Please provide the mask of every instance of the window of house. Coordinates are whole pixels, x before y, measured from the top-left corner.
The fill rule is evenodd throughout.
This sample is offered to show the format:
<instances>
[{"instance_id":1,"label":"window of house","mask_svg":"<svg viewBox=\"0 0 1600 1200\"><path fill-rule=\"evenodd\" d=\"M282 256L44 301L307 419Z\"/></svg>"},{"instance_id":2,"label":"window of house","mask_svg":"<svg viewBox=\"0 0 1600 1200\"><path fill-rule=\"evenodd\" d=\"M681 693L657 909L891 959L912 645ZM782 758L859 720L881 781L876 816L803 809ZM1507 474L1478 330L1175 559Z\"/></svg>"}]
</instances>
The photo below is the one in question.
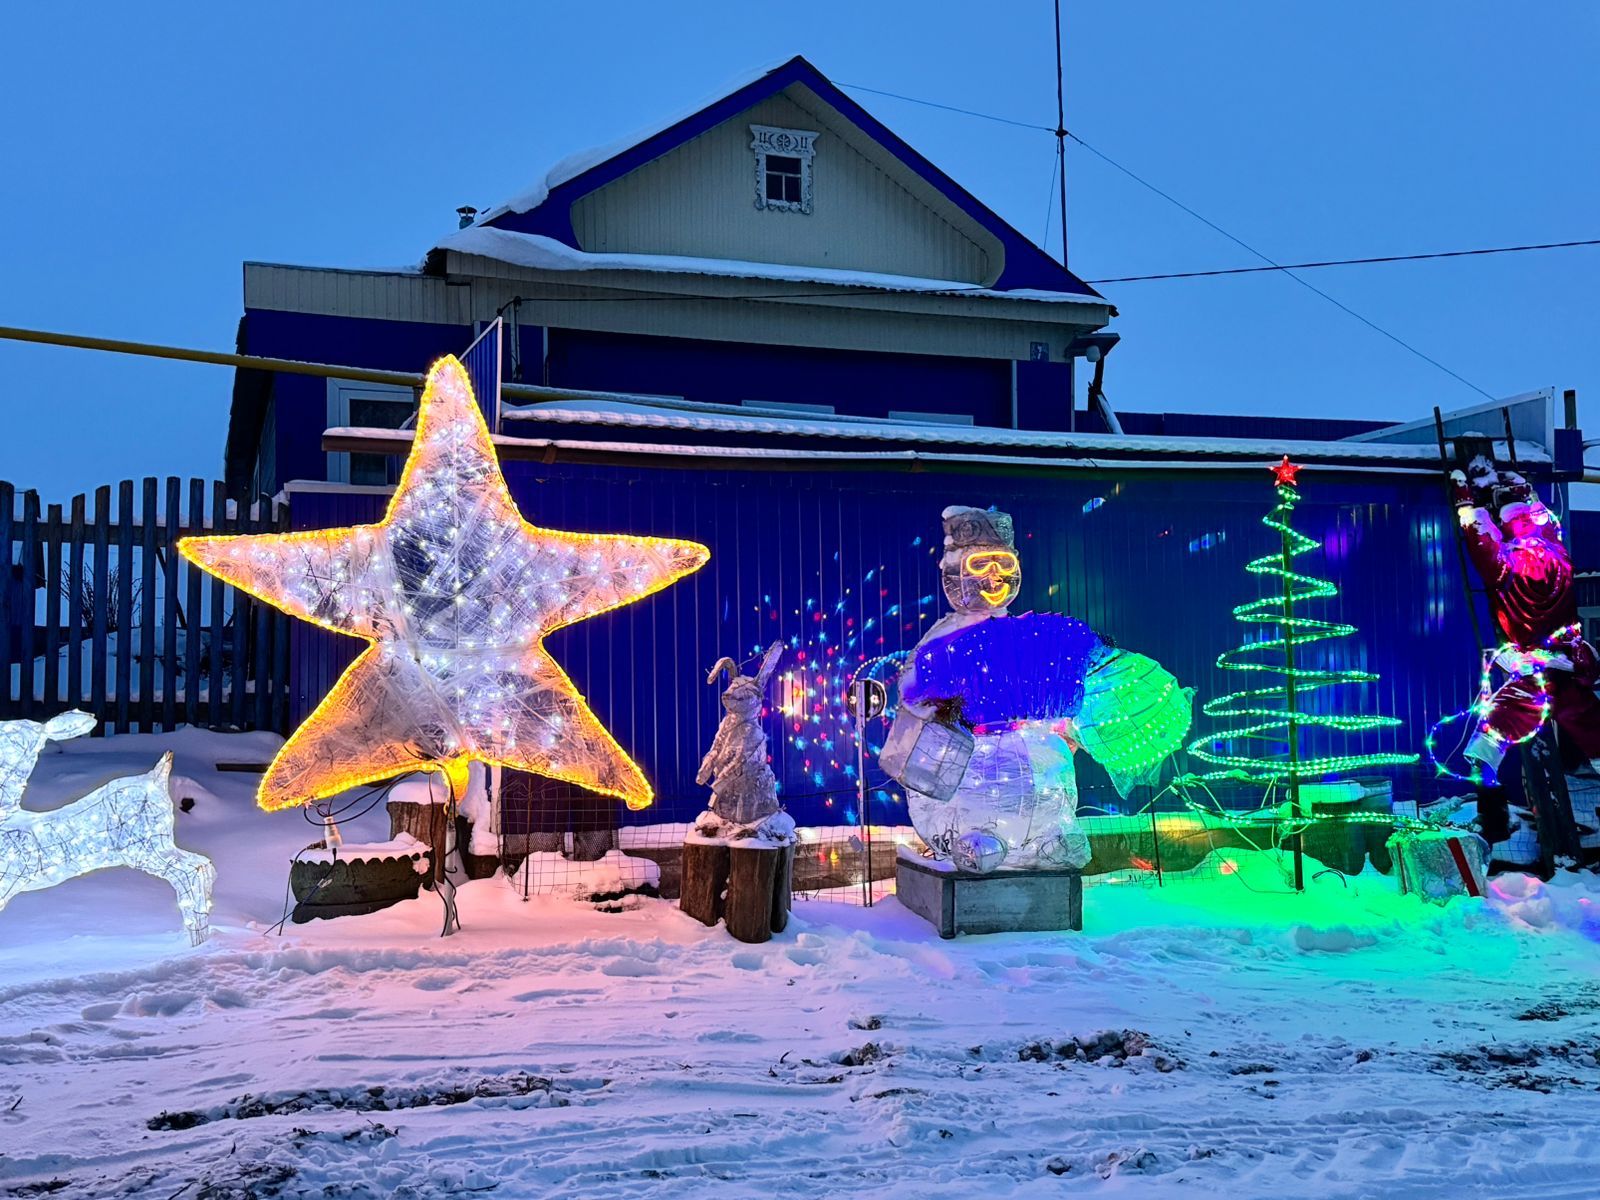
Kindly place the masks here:
<instances>
[{"instance_id":1,"label":"window of house","mask_svg":"<svg viewBox=\"0 0 1600 1200\"><path fill-rule=\"evenodd\" d=\"M395 386L356 384L330 379L328 383L327 427L358 427L396 429L403 428L416 412L416 397L413 389ZM353 484L381 486L392 483L400 460L378 454L330 452L327 456L328 480Z\"/></svg>"},{"instance_id":2,"label":"window of house","mask_svg":"<svg viewBox=\"0 0 1600 1200\"><path fill-rule=\"evenodd\" d=\"M812 170L817 132L752 125L752 149L755 155L756 208L810 214L813 204L813 185Z\"/></svg>"},{"instance_id":3,"label":"window of house","mask_svg":"<svg viewBox=\"0 0 1600 1200\"><path fill-rule=\"evenodd\" d=\"M799 157L768 154L765 160L765 192L768 203L776 201L795 205L801 203L802 161Z\"/></svg>"}]
</instances>

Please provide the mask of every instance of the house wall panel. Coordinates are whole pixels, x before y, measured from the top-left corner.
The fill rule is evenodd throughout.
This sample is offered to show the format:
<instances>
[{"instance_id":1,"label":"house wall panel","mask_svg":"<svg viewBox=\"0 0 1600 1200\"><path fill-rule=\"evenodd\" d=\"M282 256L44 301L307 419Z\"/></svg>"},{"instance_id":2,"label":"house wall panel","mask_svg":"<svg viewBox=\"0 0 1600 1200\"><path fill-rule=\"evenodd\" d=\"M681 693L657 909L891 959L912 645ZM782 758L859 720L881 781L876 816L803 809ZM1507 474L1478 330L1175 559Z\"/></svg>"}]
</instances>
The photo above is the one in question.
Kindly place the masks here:
<instances>
[{"instance_id":1,"label":"house wall panel","mask_svg":"<svg viewBox=\"0 0 1600 1200\"><path fill-rule=\"evenodd\" d=\"M474 337L470 326L354 318L265 309L246 312L248 341L252 354L421 373L435 360L446 354L463 352ZM289 480L327 479L326 457L321 446L322 433L327 427L328 380L314 376L274 373L272 385L275 442L273 490Z\"/></svg>"},{"instance_id":2,"label":"house wall panel","mask_svg":"<svg viewBox=\"0 0 1600 1200\"><path fill-rule=\"evenodd\" d=\"M572 206L573 228L582 249L592 252L659 254L818 266L977 283L991 282L1001 270L999 242L804 88L777 94L581 199ZM753 123L819 132L813 164L813 210L809 214L756 208L756 158L751 145Z\"/></svg>"},{"instance_id":3,"label":"house wall panel","mask_svg":"<svg viewBox=\"0 0 1600 1200\"><path fill-rule=\"evenodd\" d=\"M657 805L622 821L690 820L707 799L692 777L719 719L718 688L705 686L704 672L722 653L744 660L776 638L788 645L781 671L803 669L816 692L798 715L768 714L775 763L787 804L801 823L847 823L854 819L848 731L840 706L844 680L867 658L910 647L944 608L937 577L941 509L951 503L994 504L1014 515L1023 570L1021 610L1075 614L1122 645L1158 658L1203 700L1236 688L1237 678L1215 667L1216 656L1247 638L1230 610L1258 592L1244 564L1277 545L1260 520L1274 500L1269 480L1197 473L1075 474L1069 478L699 471L520 463L506 465L513 493L529 521L556 528L697 538L711 547L712 559L702 571L642 602L553 634L548 646L658 790ZM1430 722L1470 700L1478 661L1455 555L1451 519L1435 483L1373 476L1336 480L1308 474L1296 526L1327 544L1299 564L1339 586L1339 597L1314 605L1316 615L1357 625L1357 635L1320 644L1316 657L1328 665L1375 670L1380 682L1315 692L1308 703L1337 711L1387 712L1402 719L1401 729L1353 738L1307 737L1307 747L1418 750ZM296 638L324 641L316 655L302 653L294 686L302 711L324 692L360 644L297 623ZM297 529L377 519L382 496L342 500L296 493L291 511ZM901 824L907 817L899 790L871 768L872 820ZM1122 804L1098 769L1077 757L1084 803L1113 808ZM1393 772L1397 796L1429 798L1439 793L1430 771L1420 767Z\"/></svg>"},{"instance_id":4,"label":"house wall panel","mask_svg":"<svg viewBox=\"0 0 1600 1200\"><path fill-rule=\"evenodd\" d=\"M885 416L891 411L913 411L970 416L978 425L1010 425L1010 376L1009 363L928 355L878 354L844 350L806 350L762 344L727 344L677 338L649 338L553 328L550 332L550 381L553 386L677 396L693 400L733 404L754 401L832 405L841 414Z\"/></svg>"}]
</instances>

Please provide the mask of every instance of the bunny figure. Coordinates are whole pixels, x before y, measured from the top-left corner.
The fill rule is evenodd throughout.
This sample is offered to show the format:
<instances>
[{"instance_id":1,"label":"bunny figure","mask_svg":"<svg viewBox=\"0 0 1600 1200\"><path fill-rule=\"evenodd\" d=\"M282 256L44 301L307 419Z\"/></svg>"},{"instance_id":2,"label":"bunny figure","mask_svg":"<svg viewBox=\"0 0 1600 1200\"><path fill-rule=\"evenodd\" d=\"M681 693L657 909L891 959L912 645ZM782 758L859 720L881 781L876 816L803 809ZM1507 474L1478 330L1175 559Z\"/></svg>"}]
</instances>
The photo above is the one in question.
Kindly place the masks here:
<instances>
[{"instance_id":1,"label":"bunny figure","mask_svg":"<svg viewBox=\"0 0 1600 1200\"><path fill-rule=\"evenodd\" d=\"M776 781L770 765L766 735L759 722L764 694L782 651L782 642L774 642L766 651L757 674L743 677L731 658L721 658L708 674L707 683L714 683L725 668L731 678L721 700L725 713L710 747L695 778L699 784L712 786L710 809L696 824L698 831L714 836L747 835L779 811Z\"/></svg>"}]
</instances>

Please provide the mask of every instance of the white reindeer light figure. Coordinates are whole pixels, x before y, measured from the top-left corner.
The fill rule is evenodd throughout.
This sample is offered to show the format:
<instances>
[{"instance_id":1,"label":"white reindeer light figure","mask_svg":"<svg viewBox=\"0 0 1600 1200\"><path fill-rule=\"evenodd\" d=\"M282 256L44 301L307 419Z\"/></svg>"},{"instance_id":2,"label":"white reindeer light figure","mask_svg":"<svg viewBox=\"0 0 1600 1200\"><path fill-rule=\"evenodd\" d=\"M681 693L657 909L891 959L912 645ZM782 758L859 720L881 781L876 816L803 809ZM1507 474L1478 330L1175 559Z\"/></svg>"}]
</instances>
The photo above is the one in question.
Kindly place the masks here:
<instances>
[{"instance_id":1,"label":"white reindeer light figure","mask_svg":"<svg viewBox=\"0 0 1600 1200\"><path fill-rule=\"evenodd\" d=\"M199 945L208 936L216 869L207 857L178 847L174 840L174 807L168 785L173 755L168 751L146 775L117 778L61 808L43 812L20 807L26 784L46 741L71 739L93 730L95 717L72 710L42 723L26 720L0 722L0 910L16 895L50 888L76 876L111 867L129 867L163 879L172 886L192 944Z\"/></svg>"}]
</instances>

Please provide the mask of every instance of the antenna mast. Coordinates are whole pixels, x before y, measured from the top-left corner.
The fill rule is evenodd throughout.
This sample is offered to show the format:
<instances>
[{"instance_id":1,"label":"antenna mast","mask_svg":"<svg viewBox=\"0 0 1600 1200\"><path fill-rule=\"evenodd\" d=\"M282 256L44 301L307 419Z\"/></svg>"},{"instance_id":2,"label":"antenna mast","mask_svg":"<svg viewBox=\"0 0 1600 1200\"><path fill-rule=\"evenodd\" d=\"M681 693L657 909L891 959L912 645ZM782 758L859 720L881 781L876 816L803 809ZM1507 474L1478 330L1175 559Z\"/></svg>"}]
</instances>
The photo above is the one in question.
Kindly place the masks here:
<instances>
[{"instance_id":1,"label":"antenna mast","mask_svg":"<svg viewBox=\"0 0 1600 1200\"><path fill-rule=\"evenodd\" d=\"M1064 125L1064 102L1060 0L1054 0L1057 101L1057 122L1055 132L1057 143L1057 172L1060 188L1061 264L1066 268L1068 255L1067 246L1067 198L1065 172L1064 149L1067 131Z\"/></svg>"}]
</instances>

